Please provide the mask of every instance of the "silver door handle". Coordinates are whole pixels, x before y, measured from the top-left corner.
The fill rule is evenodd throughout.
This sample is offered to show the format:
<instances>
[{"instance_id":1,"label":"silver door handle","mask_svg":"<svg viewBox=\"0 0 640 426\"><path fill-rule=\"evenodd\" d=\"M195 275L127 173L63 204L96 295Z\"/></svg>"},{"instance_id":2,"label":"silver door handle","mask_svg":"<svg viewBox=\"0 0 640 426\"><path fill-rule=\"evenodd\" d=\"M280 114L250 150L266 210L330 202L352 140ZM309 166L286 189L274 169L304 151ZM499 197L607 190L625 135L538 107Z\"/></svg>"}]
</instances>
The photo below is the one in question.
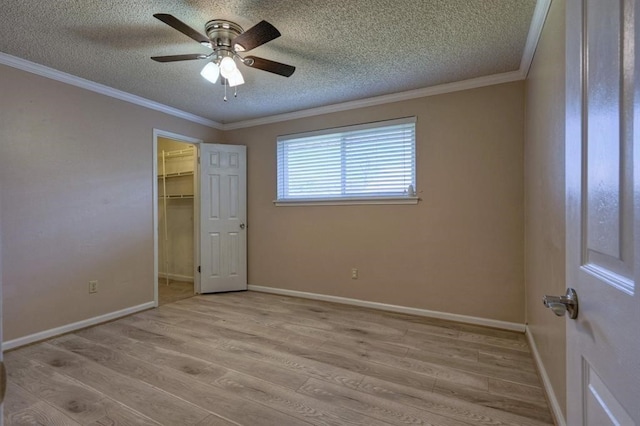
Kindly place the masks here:
<instances>
[{"instance_id":1,"label":"silver door handle","mask_svg":"<svg viewBox=\"0 0 640 426\"><path fill-rule=\"evenodd\" d=\"M240 229L245 229L245 225L246 224L242 223L239 225Z\"/></svg>"},{"instance_id":2,"label":"silver door handle","mask_svg":"<svg viewBox=\"0 0 640 426\"><path fill-rule=\"evenodd\" d=\"M568 313L570 319L576 319L578 315L578 299L577 294L574 289L568 287L566 294L562 296L554 296L544 295L543 302L546 307L551 309L556 316L563 316Z\"/></svg>"}]
</instances>

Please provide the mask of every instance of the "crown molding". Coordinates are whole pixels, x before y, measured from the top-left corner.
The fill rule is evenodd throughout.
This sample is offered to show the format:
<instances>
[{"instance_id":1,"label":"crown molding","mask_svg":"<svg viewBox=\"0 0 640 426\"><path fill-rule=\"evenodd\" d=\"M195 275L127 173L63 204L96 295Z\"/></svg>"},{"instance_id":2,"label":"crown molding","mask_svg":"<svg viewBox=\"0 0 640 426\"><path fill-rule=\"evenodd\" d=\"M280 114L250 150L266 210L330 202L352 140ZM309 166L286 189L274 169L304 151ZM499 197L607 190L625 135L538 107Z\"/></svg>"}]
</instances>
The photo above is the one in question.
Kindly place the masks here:
<instances>
[{"instance_id":1,"label":"crown molding","mask_svg":"<svg viewBox=\"0 0 640 426\"><path fill-rule=\"evenodd\" d=\"M131 94L7 54L0 52L0 64L6 65L95 92L213 128L226 131L280 122L367 107L431 96L522 80L526 79L535 53L552 0L537 0L522 57L519 69L515 71L481 77L408 91L401 92L358 100L253 119L224 124Z\"/></svg>"},{"instance_id":2,"label":"crown molding","mask_svg":"<svg viewBox=\"0 0 640 426\"><path fill-rule=\"evenodd\" d=\"M230 123L222 125L222 130L226 131L291 120L367 107L437 95L516 81L523 79L521 71L513 71L505 73L491 75L418 89L341 103L276 115L255 119Z\"/></svg>"},{"instance_id":3,"label":"crown molding","mask_svg":"<svg viewBox=\"0 0 640 426\"><path fill-rule=\"evenodd\" d=\"M1 52L0 53L0 63L15 68L84 89L157 111L216 129L221 129L222 125L218 122L165 105L157 102L94 82L61 71Z\"/></svg>"},{"instance_id":4,"label":"crown molding","mask_svg":"<svg viewBox=\"0 0 640 426\"><path fill-rule=\"evenodd\" d=\"M226 131L262 125L342 111L425 97L499 84L522 80L526 79L549 11L552 0L537 0L522 56L519 69L516 71L486 76L450 83L425 88L342 103L254 119L223 124L221 130Z\"/></svg>"},{"instance_id":5,"label":"crown molding","mask_svg":"<svg viewBox=\"0 0 640 426\"><path fill-rule=\"evenodd\" d=\"M524 49L520 66L520 70L525 80L528 75L543 29L550 7L552 0L537 0Z\"/></svg>"}]
</instances>

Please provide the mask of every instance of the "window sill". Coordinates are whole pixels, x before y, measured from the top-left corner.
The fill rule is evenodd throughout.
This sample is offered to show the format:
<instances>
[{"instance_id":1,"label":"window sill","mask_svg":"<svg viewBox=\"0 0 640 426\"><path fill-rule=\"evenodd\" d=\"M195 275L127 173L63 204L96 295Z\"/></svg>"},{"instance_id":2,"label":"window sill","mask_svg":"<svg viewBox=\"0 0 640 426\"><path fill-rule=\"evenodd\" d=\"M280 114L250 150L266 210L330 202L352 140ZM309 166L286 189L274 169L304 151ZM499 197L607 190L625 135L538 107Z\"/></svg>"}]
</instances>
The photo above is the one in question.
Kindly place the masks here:
<instances>
[{"instance_id":1,"label":"window sill","mask_svg":"<svg viewBox=\"0 0 640 426\"><path fill-rule=\"evenodd\" d=\"M279 207L284 206L292 207L299 206L315 206L338 205L414 205L418 203L420 197L360 197L356 198L337 198L315 199L303 199L277 200L273 201L274 205Z\"/></svg>"}]
</instances>

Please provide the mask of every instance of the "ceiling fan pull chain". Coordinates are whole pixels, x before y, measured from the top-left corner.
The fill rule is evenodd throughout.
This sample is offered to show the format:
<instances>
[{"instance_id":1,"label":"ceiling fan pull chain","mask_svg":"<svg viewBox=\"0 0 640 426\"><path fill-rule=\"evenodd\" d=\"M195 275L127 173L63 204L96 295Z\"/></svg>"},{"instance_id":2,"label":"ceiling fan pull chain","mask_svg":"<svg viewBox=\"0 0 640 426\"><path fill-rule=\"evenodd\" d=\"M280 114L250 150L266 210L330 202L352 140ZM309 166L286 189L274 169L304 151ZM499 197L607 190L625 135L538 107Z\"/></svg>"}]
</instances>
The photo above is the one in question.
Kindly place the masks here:
<instances>
[{"instance_id":1,"label":"ceiling fan pull chain","mask_svg":"<svg viewBox=\"0 0 640 426\"><path fill-rule=\"evenodd\" d=\"M238 86L234 87L234 97L237 98L237 87Z\"/></svg>"},{"instance_id":2,"label":"ceiling fan pull chain","mask_svg":"<svg viewBox=\"0 0 640 426\"><path fill-rule=\"evenodd\" d=\"M223 97L224 102L227 102L227 85L225 81L224 88L224 99Z\"/></svg>"}]
</instances>

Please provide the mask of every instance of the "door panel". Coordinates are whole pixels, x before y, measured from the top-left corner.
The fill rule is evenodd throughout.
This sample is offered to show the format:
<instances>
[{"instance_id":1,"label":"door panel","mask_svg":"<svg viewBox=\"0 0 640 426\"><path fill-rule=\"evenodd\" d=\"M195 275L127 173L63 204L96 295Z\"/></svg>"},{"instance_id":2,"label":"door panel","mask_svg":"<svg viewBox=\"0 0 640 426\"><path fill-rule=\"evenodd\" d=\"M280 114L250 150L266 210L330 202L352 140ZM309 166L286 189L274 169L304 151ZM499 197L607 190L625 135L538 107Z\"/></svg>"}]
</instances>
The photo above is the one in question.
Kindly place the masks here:
<instances>
[{"instance_id":1,"label":"door panel","mask_svg":"<svg viewBox=\"0 0 640 426\"><path fill-rule=\"evenodd\" d=\"M599 425L633 425L634 423L629 415L620 404L597 374L591 369L589 364L585 361L584 370L584 386L583 393L586 397L585 406L586 419L588 424Z\"/></svg>"},{"instance_id":2,"label":"door panel","mask_svg":"<svg viewBox=\"0 0 640 426\"><path fill-rule=\"evenodd\" d=\"M221 240L219 233L209 233L209 243L210 251L205 254L205 258L211 260L204 265L207 265L203 268L205 277L209 279L213 279L221 277L220 264L220 260L222 255Z\"/></svg>"},{"instance_id":3,"label":"door panel","mask_svg":"<svg viewBox=\"0 0 640 426\"><path fill-rule=\"evenodd\" d=\"M236 277L240 274L241 266L240 261L241 235L239 232L230 232L228 235L228 245L229 243L228 251L229 257L228 264L229 268L228 272L230 277Z\"/></svg>"},{"instance_id":4,"label":"door panel","mask_svg":"<svg viewBox=\"0 0 640 426\"><path fill-rule=\"evenodd\" d=\"M246 290L247 286L246 259L246 157L244 146L228 145L201 144L200 153L201 195L200 199L201 235L201 277L200 292L205 293L229 291Z\"/></svg>"},{"instance_id":5,"label":"door panel","mask_svg":"<svg viewBox=\"0 0 640 426\"><path fill-rule=\"evenodd\" d=\"M239 207L239 176L229 176L229 219L239 219L239 213L240 215Z\"/></svg>"},{"instance_id":6,"label":"door panel","mask_svg":"<svg viewBox=\"0 0 640 426\"><path fill-rule=\"evenodd\" d=\"M640 361L638 355L640 351L640 298L637 284L640 280L640 160L638 138L633 128L639 124L638 111L637 28L639 0L567 0L567 121L566 160L567 183L567 285L578 291L579 315L575 321L567 320L567 415L569 425L640 425Z\"/></svg>"},{"instance_id":7,"label":"door panel","mask_svg":"<svg viewBox=\"0 0 640 426\"><path fill-rule=\"evenodd\" d=\"M220 220L220 202L221 198L220 183L220 175L208 175L208 186L203 186L203 188L208 188L208 192L210 195L207 201L209 205L207 211L208 215L204 217L210 220Z\"/></svg>"},{"instance_id":8,"label":"door panel","mask_svg":"<svg viewBox=\"0 0 640 426\"><path fill-rule=\"evenodd\" d=\"M587 0L585 4L585 82L584 86L585 100L584 120L586 125L585 137L587 162L586 167L586 228L585 249L588 255L585 263L609 279L620 288L629 288L632 266L631 246L624 236L628 234L631 216L631 182L624 175L625 169L624 158L630 154L626 148L626 137L633 133L626 113L630 108L632 99L625 99L624 87L629 84L621 70L625 65L623 55L624 43L623 32L624 28L623 1Z\"/></svg>"}]
</instances>

